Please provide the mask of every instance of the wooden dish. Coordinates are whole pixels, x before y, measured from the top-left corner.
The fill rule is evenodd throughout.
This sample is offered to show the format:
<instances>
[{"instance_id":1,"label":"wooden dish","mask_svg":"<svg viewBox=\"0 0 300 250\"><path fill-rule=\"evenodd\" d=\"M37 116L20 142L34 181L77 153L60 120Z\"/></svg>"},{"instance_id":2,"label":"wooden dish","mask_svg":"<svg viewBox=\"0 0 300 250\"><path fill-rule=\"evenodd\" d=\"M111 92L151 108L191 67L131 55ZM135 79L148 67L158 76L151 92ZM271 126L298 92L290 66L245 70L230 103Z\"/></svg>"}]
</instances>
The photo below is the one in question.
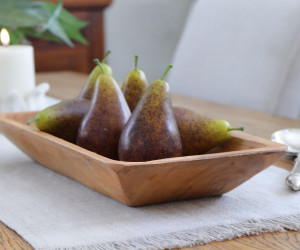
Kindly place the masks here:
<instances>
[{"instance_id":1,"label":"wooden dish","mask_svg":"<svg viewBox=\"0 0 300 250\"><path fill-rule=\"evenodd\" d=\"M203 197L223 194L235 188L279 159L287 150L286 146L238 131L233 131L231 138L212 153L185 157L179 157L143 162L127 162L112 160L51 135L37 130L34 126L28 126L24 123L35 116L35 112L25 112L23 113L14 113L0 114L0 130L8 139L33 159L41 164L81 183L90 188L130 206L136 206Z\"/></svg>"}]
</instances>

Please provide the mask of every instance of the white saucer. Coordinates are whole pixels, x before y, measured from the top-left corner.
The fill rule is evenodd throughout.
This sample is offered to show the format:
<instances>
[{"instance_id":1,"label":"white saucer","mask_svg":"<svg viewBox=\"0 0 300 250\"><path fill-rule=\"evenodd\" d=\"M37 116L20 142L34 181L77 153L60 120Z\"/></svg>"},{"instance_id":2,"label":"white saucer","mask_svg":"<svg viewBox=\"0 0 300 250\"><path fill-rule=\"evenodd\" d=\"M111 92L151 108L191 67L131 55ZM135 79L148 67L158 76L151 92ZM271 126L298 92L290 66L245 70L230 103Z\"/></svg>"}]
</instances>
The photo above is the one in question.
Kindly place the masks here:
<instances>
[{"instance_id":1,"label":"white saucer","mask_svg":"<svg viewBox=\"0 0 300 250\"><path fill-rule=\"evenodd\" d=\"M288 155L295 156L300 152L300 129L296 128L287 128L289 129L285 129L277 131L272 134L271 139L272 141L284 144L288 146Z\"/></svg>"}]
</instances>

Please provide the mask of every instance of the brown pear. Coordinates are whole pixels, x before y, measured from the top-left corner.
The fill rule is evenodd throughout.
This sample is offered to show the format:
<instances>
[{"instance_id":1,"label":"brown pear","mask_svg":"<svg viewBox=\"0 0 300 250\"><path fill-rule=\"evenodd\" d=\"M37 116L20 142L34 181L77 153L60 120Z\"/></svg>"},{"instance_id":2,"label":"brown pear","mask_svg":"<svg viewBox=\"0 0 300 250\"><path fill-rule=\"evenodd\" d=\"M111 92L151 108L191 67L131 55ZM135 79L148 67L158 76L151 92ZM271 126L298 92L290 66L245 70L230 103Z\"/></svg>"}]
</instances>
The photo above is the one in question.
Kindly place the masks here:
<instances>
[{"instance_id":1,"label":"brown pear","mask_svg":"<svg viewBox=\"0 0 300 250\"><path fill-rule=\"evenodd\" d=\"M83 99L74 98L74 99L65 100L44 109L38 113L35 118L27 122L28 126L31 122L35 122L36 127L41 131L46 132L70 142L76 143L77 132L83 118L89 108L90 102L89 100Z\"/></svg>"},{"instance_id":2,"label":"brown pear","mask_svg":"<svg viewBox=\"0 0 300 250\"><path fill-rule=\"evenodd\" d=\"M171 66L169 66L162 78L152 83L134 110L121 135L119 143L119 159L123 161L147 161L165 158L181 156L182 147L180 137L172 109L169 87L168 83L163 80L167 72Z\"/></svg>"},{"instance_id":3,"label":"brown pear","mask_svg":"<svg viewBox=\"0 0 300 250\"><path fill-rule=\"evenodd\" d=\"M128 73L123 82L121 89L132 113L133 109L134 110L137 105L137 104L142 97L146 90L148 86L148 83L144 72L141 70L137 68L138 56L135 56L135 68Z\"/></svg>"},{"instance_id":4,"label":"brown pear","mask_svg":"<svg viewBox=\"0 0 300 250\"><path fill-rule=\"evenodd\" d=\"M182 152L184 156L193 155L197 155L205 153L214 148L218 146L230 138L232 130L243 130L243 127L235 128L231 128L229 123L225 120L208 118L186 108L180 107L174 107L173 110L177 125L180 133L182 144Z\"/></svg>"},{"instance_id":5,"label":"brown pear","mask_svg":"<svg viewBox=\"0 0 300 250\"><path fill-rule=\"evenodd\" d=\"M121 132L126 123L129 118L131 113L124 97L117 83L111 75L103 72L98 78L96 82L95 89L91 102L90 107L83 119L78 132L77 141L77 145L106 157L117 160L118 158L118 144ZM101 64L98 60L99 66L101 69Z\"/></svg>"},{"instance_id":6,"label":"brown pear","mask_svg":"<svg viewBox=\"0 0 300 250\"><path fill-rule=\"evenodd\" d=\"M79 98L81 98L91 100L93 95L96 82L99 76L103 73L101 69L97 66L95 66L95 67L89 75L86 83L80 93L78 97ZM110 66L105 63L106 60L111 51L108 51L105 55L103 59L101 64L103 69L106 74L112 75L112 70Z\"/></svg>"}]
</instances>

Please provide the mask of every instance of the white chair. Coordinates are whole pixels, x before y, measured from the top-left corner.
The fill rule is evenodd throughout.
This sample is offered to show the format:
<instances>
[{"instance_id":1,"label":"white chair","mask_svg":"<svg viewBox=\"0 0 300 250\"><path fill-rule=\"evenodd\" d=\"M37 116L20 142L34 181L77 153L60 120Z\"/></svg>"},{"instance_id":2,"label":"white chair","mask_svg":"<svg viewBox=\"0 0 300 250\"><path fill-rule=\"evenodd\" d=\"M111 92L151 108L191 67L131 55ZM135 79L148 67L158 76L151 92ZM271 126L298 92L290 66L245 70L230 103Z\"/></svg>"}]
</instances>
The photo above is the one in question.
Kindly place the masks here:
<instances>
[{"instance_id":1,"label":"white chair","mask_svg":"<svg viewBox=\"0 0 300 250\"><path fill-rule=\"evenodd\" d=\"M193 96L221 103L248 108L289 117L294 119L299 118L300 102L300 53L299 49L300 41L300 0L198 0L194 4L189 15L182 37L177 47L173 62L174 67L170 72L168 78L172 92Z\"/></svg>"}]
</instances>

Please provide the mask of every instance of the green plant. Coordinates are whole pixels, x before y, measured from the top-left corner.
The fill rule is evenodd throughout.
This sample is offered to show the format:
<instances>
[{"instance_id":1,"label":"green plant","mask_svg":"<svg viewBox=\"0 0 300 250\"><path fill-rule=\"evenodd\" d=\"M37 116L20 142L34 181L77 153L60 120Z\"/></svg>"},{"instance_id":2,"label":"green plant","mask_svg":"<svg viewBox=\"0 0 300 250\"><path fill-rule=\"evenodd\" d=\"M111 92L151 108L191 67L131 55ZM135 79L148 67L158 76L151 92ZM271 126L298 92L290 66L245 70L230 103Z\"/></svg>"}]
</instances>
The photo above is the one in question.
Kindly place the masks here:
<instances>
[{"instance_id":1,"label":"green plant","mask_svg":"<svg viewBox=\"0 0 300 250\"><path fill-rule=\"evenodd\" d=\"M73 40L87 45L87 41L80 32L80 29L88 25L88 22L82 21L63 8L62 0L59 0L57 4L51 2L26 0L0 0L0 28L5 28L9 31L11 39L11 44L29 43L28 37L32 37L59 42L64 42L71 47L75 46L72 41Z\"/></svg>"}]
</instances>

